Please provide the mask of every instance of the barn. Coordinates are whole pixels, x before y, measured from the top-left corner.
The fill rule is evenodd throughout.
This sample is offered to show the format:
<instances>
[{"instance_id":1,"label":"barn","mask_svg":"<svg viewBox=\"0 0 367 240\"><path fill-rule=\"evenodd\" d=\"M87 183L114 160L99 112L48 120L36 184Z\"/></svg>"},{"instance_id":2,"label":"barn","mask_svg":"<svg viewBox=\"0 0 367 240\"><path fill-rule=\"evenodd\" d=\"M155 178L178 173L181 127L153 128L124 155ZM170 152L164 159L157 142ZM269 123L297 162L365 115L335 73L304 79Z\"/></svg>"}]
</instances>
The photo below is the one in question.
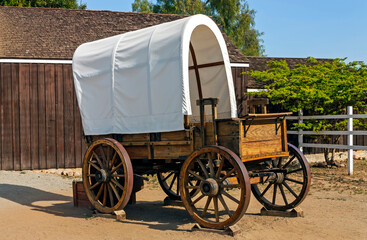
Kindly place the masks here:
<instances>
[{"instance_id":1,"label":"barn","mask_svg":"<svg viewBox=\"0 0 367 240\"><path fill-rule=\"evenodd\" d=\"M0 165L0 170L17 170L80 167L86 147L82 135L82 129L80 115L75 96L71 66L73 53L80 44L99 39L186 17L182 15L173 15L121 12L59 9L7 7L0 7L0 90L1 94ZM236 92L236 97L239 115L247 113L247 106L243 93L246 89L247 83L244 76L240 74L249 66L249 61L234 45L228 37L224 35L229 53Z\"/></svg>"}]
</instances>

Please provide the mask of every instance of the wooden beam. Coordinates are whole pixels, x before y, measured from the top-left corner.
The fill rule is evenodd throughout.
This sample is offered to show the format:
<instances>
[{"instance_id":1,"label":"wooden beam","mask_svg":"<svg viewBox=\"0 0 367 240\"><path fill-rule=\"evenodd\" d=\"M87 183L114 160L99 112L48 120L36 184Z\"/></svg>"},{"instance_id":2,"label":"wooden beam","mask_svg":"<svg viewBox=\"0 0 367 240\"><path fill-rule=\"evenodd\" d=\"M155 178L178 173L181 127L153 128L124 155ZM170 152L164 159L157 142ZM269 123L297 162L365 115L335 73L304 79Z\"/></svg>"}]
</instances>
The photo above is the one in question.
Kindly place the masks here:
<instances>
[{"instance_id":1,"label":"wooden beam","mask_svg":"<svg viewBox=\"0 0 367 240\"><path fill-rule=\"evenodd\" d=\"M190 41L190 50L192 57L194 65L195 66L193 66L195 70L195 74L197 81L197 85L198 89L199 99L202 99L203 98L202 93L201 83L200 79L199 70L196 57L194 49L192 44Z\"/></svg>"},{"instance_id":2,"label":"wooden beam","mask_svg":"<svg viewBox=\"0 0 367 240\"><path fill-rule=\"evenodd\" d=\"M211 67L215 66L224 65L224 61L218 61L220 62L216 62L204 64L197 65L197 68L204 68ZM195 69L195 66L191 66L190 65L189 70L191 70Z\"/></svg>"}]
</instances>

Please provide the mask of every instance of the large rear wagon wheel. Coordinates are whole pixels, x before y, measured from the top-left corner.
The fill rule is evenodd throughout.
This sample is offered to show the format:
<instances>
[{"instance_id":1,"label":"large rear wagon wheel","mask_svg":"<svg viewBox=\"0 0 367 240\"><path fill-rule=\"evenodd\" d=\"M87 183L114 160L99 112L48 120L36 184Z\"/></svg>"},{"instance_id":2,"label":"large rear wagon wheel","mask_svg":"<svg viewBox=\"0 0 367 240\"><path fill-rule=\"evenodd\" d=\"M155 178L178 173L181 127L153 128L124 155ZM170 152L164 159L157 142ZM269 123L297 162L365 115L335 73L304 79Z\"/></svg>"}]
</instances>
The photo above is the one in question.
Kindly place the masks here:
<instances>
[{"instance_id":1,"label":"large rear wagon wheel","mask_svg":"<svg viewBox=\"0 0 367 240\"><path fill-rule=\"evenodd\" d=\"M125 149L120 143L113 139L105 138L107 139L100 139L92 143L87 150L83 162L82 174L83 176L83 184L88 198L92 205L99 211L103 213L111 213L116 210L124 208L128 202L133 188L133 168L129 157Z\"/></svg>"},{"instance_id":2,"label":"large rear wagon wheel","mask_svg":"<svg viewBox=\"0 0 367 240\"><path fill-rule=\"evenodd\" d=\"M311 176L309 164L303 154L293 145L288 143L289 158L278 158L270 162L267 171L275 173L273 176L268 178L265 183L252 184L251 188L253 193L256 198L266 209L283 211L291 209L299 205L306 197L311 184Z\"/></svg>"},{"instance_id":3,"label":"large rear wagon wheel","mask_svg":"<svg viewBox=\"0 0 367 240\"><path fill-rule=\"evenodd\" d=\"M186 160L181 168L180 179L180 192L182 200L186 209L189 213L201 226L216 229L223 229L236 223L243 215L248 207L250 196L250 180L246 168L237 155L228 149L218 146L207 146L193 152ZM194 194L190 194L191 190L196 190ZM194 178L195 183L191 182Z\"/></svg>"}]
</instances>

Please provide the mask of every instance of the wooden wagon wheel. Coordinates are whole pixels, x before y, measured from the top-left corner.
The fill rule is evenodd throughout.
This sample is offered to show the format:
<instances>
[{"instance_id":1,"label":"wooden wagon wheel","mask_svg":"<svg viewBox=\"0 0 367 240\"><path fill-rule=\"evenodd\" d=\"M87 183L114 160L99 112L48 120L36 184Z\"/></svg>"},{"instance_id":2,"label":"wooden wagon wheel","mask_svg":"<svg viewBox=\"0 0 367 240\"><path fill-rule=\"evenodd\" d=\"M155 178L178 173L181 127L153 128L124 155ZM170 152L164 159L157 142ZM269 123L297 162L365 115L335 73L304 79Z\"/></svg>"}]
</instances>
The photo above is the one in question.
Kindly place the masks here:
<instances>
[{"instance_id":1,"label":"wooden wagon wheel","mask_svg":"<svg viewBox=\"0 0 367 240\"><path fill-rule=\"evenodd\" d=\"M163 191L167 194L169 198L173 200L177 200L181 199L179 192L179 172L175 170L170 170L172 171L164 172L158 172L157 175L158 181Z\"/></svg>"},{"instance_id":2,"label":"wooden wagon wheel","mask_svg":"<svg viewBox=\"0 0 367 240\"><path fill-rule=\"evenodd\" d=\"M309 190L311 183L311 176L309 164L302 153L293 145L288 143L289 157L285 158L280 158L270 161L267 171L276 173L273 176L269 177L265 183L252 184L252 192L259 202L264 205L265 208L269 210L277 210L284 211L298 206L305 198Z\"/></svg>"},{"instance_id":3,"label":"wooden wagon wheel","mask_svg":"<svg viewBox=\"0 0 367 240\"><path fill-rule=\"evenodd\" d=\"M179 176L179 171L175 170L170 170L172 171L162 172L158 172L157 175L158 181L163 191L167 194L170 199L175 200L180 200L181 198L179 188L180 177ZM191 179L190 182L194 185L199 185L199 182L194 179ZM195 194L196 190L197 189L192 189L194 190L190 191L190 195L191 195Z\"/></svg>"},{"instance_id":4,"label":"wooden wagon wheel","mask_svg":"<svg viewBox=\"0 0 367 240\"><path fill-rule=\"evenodd\" d=\"M97 210L104 213L111 213L116 210L121 209L126 206L130 197L133 187L133 168L129 157L126 151L120 143L113 139L107 138L94 141L87 150L83 162L83 167L82 171L84 188L86 192L88 199Z\"/></svg>"},{"instance_id":5,"label":"wooden wagon wheel","mask_svg":"<svg viewBox=\"0 0 367 240\"><path fill-rule=\"evenodd\" d=\"M237 222L243 215L248 207L250 196L250 180L246 168L237 155L230 150L226 148L218 146L207 146L193 152L186 160L181 168L180 179L180 194L185 207L191 216L203 227L218 229L223 229ZM190 179L195 179L199 184L193 184ZM190 194L191 190L196 189L195 194Z\"/></svg>"}]
</instances>

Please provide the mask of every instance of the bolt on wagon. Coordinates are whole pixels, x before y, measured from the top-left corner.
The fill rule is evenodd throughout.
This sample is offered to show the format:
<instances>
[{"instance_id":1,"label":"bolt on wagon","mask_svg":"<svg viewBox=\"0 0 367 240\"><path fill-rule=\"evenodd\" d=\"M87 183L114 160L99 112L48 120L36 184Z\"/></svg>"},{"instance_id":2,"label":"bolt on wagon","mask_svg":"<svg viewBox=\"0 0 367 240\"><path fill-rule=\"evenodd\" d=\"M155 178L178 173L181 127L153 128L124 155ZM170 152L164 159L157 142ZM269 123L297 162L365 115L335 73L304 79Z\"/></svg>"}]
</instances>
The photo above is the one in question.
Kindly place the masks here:
<instances>
[{"instance_id":1,"label":"bolt on wagon","mask_svg":"<svg viewBox=\"0 0 367 240\"><path fill-rule=\"evenodd\" d=\"M234 224L242 217L248 207L251 191L255 197L266 209L285 210L294 208L304 200L310 187L310 171L308 162L299 150L287 142L285 116L290 113L251 114L238 118L232 77L226 45L221 32L211 19L201 14L84 44L77 49L73 58L73 70L75 87L85 136L88 146L83 163L83 184L89 200L98 211L108 213L124 208L147 174L156 174L163 191L172 199L181 199L188 213L203 227L222 229Z\"/></svg>"}]
</instances>

